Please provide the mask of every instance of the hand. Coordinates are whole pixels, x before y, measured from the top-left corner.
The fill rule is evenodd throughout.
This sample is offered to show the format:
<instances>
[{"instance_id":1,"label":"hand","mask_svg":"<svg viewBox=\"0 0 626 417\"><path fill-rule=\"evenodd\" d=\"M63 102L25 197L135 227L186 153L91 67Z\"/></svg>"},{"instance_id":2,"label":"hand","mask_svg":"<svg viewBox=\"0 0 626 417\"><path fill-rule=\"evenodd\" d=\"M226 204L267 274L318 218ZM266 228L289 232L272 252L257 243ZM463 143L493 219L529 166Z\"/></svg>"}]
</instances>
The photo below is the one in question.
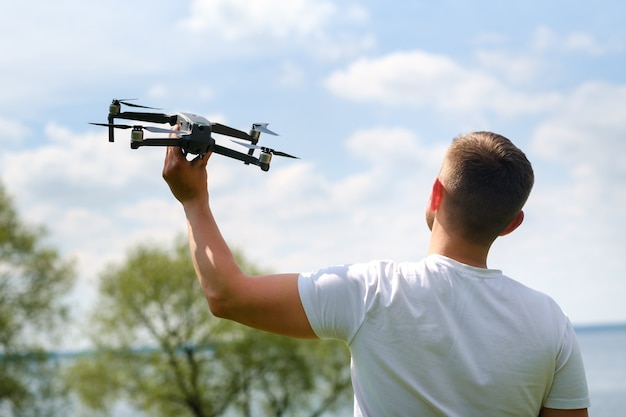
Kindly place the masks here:
<instances>
[{"instance_id":1,"label":"hand","mask_svg":"<svg viewBox=\"0 0 626 417\"><path fill-rule=\"evenodd\" d=\"M162 175L169 186L172 193L178 201L184 204L195 201L208 202L207 175L206 166L211 153L204 155L199 155L189 162L180 147L167 147ZM176 136L170 133L170 137Z\"/></svg>"}]
</instances>

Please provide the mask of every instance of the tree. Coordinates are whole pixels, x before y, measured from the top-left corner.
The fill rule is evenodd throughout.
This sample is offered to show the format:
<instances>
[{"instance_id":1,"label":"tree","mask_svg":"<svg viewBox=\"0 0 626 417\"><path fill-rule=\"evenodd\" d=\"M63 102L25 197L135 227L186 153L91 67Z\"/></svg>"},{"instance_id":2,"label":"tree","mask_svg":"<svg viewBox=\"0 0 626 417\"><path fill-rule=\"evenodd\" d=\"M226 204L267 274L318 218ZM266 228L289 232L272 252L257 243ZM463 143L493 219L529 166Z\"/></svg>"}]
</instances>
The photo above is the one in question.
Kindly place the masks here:
<instances>
[{"instance_id":1,"label":"tree","mask_svg":"<svg viewBox=\"0 0 626 417\"><path fill-rule=\"evenodd\" d=\"M142 245L132 250L124 264L110 266L101 276L99 298L90 321L96 353L78 360L69 370L77 393L87 407L104 412L115 399L124 398L146 414L162 417L177 416L210 417L232 413L248 416L257 415L253 411L263 409L263 415L287 416L294 415L316 416L348 401L350 397L350 380L347 351L341 343L298 341L250 329L236 323L216 318L212 316L196 279L186 243L182 239L170 250L153 245ZM237 252L236 256L246 273L259 274L258 269Z\"/></svg>"},{"instance_id":2,"label":"tree","mask_svg":"<svg viewBox=\"0 0 626 417\"><path fill-rule=\"evenodd\" d=\"M230 344L228 348L230 370L237 379L240 390L235 407L242 416L304 416L315 417L338 408L351 406L351 382L348 361L347 349L343 343L336 341L318 341L291 339L256 330L247 329L244 338Z\"/></svg>"},{"instance_id":3,"label":"tree","mask_svg":"<svg viewBox=\"0 0 626 417\"><path fill-rule=\"evenodd\" d=\"M72 286L75 278L72 264L61 259L57 251L42 244L46 231L41 227L28 226L20 220L4 187L0 183L0 363L0 410L8 414L24 416L53 415L64 402L64 388L55 382L59 364L50 361L42 346L42 335L50 336L60 323L67 323L67 309L62 299Z\"/></svg>"}]
</instances>

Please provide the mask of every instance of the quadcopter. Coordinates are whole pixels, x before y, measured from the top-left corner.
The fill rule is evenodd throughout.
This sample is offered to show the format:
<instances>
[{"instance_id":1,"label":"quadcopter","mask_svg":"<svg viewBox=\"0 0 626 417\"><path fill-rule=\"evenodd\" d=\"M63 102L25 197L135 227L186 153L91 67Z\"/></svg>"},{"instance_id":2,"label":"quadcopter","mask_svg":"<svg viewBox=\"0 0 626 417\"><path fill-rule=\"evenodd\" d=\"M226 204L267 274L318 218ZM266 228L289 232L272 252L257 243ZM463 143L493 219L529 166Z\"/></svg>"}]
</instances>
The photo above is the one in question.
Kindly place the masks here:
<instances>
[{"instance_id":1,"label":"quadcopter","mask_svg":"<svg viewBox=\"0 0 626 417\"><path fill-rule=\"evenodd\" d=\"M275 136L279 135L267 128L268 123L253 123L249 133L218 123L211 122L204 117L189 113L166 114L154 112L122 111L122 104L129 107L156 110L156 108L130 103L130 99L113 99L109 107L108 123L89 123L94 125L108 127L109 137L109 142L114 142L114 135L115 129L131 129L131 138L130 145L131 149L137 149L144 146L173 146L180 147L185 154L204 155L210 152L219 154L242 161L246 164L258 165L263 171L269 171L272 155L298 159L297 157L266 147L257 145L261 132ZM248 152L240 152L234 149L217 144L211 133L228 136L232 142L247 148ZM168 124L179 129L127 124L116 124L114 119L121 119L161 124ZM144 131L155 133L178 135L178 137L158 138L144 138ZM254 156L256 149L260 151L258 156Z\"/></svg>"}]
</instances>

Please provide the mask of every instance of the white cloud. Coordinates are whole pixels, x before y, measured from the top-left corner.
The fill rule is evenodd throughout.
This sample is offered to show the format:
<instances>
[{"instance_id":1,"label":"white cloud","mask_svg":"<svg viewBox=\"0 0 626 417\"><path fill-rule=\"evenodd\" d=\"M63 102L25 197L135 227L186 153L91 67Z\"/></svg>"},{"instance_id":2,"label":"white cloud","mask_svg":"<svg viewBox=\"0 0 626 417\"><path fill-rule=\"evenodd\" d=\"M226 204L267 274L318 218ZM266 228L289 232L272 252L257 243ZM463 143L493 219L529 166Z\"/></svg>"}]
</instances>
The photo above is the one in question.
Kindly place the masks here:
<instances>
[{"instance_id":1,"label":"white cloud","mask_svg":"<svg viewBox=\"0 0 626 417\"><path fill-rule=\"evenodd\" d=\"M596 38L592 33L584 32L572 32L562 35L555 32L552 28L545 26L541 26L535 30L531 46L533 50L548 53L560 52L584 54L590 56L600 56L623 50L624 46L623 41L619 42L612 39L601 41Z\"/></svg>"},{"instance_id":2,"label":"white cloud","mask_svg":"<svg viewBox=\"0 0 626 417\"><path fill-rule=\"evenodd\" d=\"M569 34L565 40L565 46L567 50L584 52L590 55L601 55L605 53L607 49L605 46L598 44L592 35L585 33L573 33Z\"/></svg>"},{"instance_id":3,"label":"white cloud","mask_svg":"<svg viewBox=\"0 0 626 417\"><path fill-rule=\"evenodd\" d=\"M588 82L577 87L563 102L553 115L538 126L533 142L534 150L544 157L565 164L573 179L578 181L594 177L611 184L617 183L626 186L626 126L626 86L622 86L596 82ZM585 168L589 166L594 168L590 170Z\"/></svg>"},{"instance_id":4,"label":"white cloud","mask_svg":"<svg viewBox=\"0 0 626 417\"><path fill-rule=\"evenodd\" d=\"M220 39L214 45L213 50L230 51L235 43L240 54L263 54L270 45L276 48L286 48L295 46L311 51L315 57L326 59L336 59L346 56L350 56L374 46L376 42L372 35L363 33L355 34L345 30L345 26L352 27L364 26L369 18L369 12L364 8L354 4L343 7L332 1L295 0L288 2L277 0L259 0L252 2L241 0L192 0L188 17L179 22L179 27L192 34L191 40L208 35L211 40Z\"/></svg>"},{"instance_id":5,"label":"white cloud","mask_svg":"<svg viewBox=\"0 0 626 417\"><path fill-rule=\"evenodd\" d=\"M379 101L385 104L392 104L401 105L405 104L424 105L432 99L433 90L443 85L445 81L458 77L461 71L449 58L417 51L418 52L399 52L387 55L377 59L362 58L350 64L346 70L333 73L326 81L326 87L332 92L345 98L360 101Z\"/></svg>"},{"instance_id":6,"label":"white cloud","mask_svg":"<svg viewBox=\"0 0 626 417\"><path fill-rule=\"evenodd\" d=\"M337 11L335 5L329 1L314 2L307 0L296 0L288 2L283 2L276 0L258 0L254 2L248 2L244 0L219 0L215 1L195 0L191 3L190 17L182 24L193 31L201 32L208 31L215 33L227 40L234 40L259 35L282 39L294 36L308 36L318 34L328 21Z\"/></svg>"},{"instance_id":7,"label":"white cloud","mask_svg":"<svg viewBox=\"0 0 626 417\"><path fill-rule=\"evenodd\" d=\"M415 173L431 173L434 177L437 173L438 164L443 156L446 146L435 146L431 148L425 148L421 140L417 138L414 132L408 129L399 127L374 127L358 131L347 139L347 148L351 153L364 159L373 167L391 170L395 168L399 170L405 170Z\"/></svg>"},{"instance_id":8,"label":"white cloud","mask_svg":"<svg viewBox=\"0 0 626 417\"><path fill-rule=\"evenodd\" d=\"M544 209L553 221L570 227L560 228L566 235L557 234L554 238L564 242L570 242L568 252L578 254L574 259L582 259L586 256L594 260L580 267L592 275L595 268L594 262L604 262L608 259L620 260L626 247L623 242L623 237L626 232L626 133L626 111L622 105L626 100L626 87L599 83L586 83L573 92L559 113L538 126L533 141L533 151L550 162L554 170L561 170L568 182L553 184L546 188L542 201Z\"/></svg>"},{"instance_id":9,"label":"white cloud","mask_svg":"<svg viewBox=\"0 0 626 417\"><path fill-rule=\"evenodd\" d=\"M525 55L513 54L509 52L500 50L479 50L477 54L478 61L485 70L497 74L501 74L504 79L514 84L527 84L535 80L543 68L543 61L530 55Z\"/></svg>"},{"instance_id":10,"label":"white cloud","mask_svg":"<svg viewBox=\"0 0 626 417\"><path fill-rule=\"evenodd\" d=\"M560 67L564 64L554 57L564 55L590 57L596 57L618 51L622 48L617 43L611 40L601 43L590 34L581 32L559 35L547 27L541 27L535 30L533 38L523 50L510 48L505 41L495 45L489 42L481 41L487 45L476 52L476 57L484 70L502 77L509 82L514 84L523 84L530 88L537 87L533 84L541 83L543 76L554 76L555 66ZM559 69L564 70L571 71L571 69Z\"/></svg>"},{"instance_id":11,"label":"white cloud","mask_svg":"<svg viewBox=\"0 0 626 417\"><path fill-rule=\"evenodd\" d=\"M468 114L481 114L488 110L506 116L525 114L536 114L551 108L560 102L560 95L552 93L531 94L524 91L516 91L491 74L479 68L469 68L455 61L447 56L420 51L395 52L375 59L362 58L352 63L344 71L337 71L330 75L325 82L326 87L333 93L341 97L355 101L376 102L392 106L413 106L417 108L432 108L446 112L462 112Z\"/></svg>"},{"instance_id":12,"label":"white cloud","mask_svg":"<svg viewBox=\"0 0 626 417\"><path fill-rule=\"evenodd\" d=\"M162 150L152 150L141 149L129 152L128 136L121 132L117 132L115 143L108 143L106 128L95 128L87 133L77 133L51 122L46 128L47 143L34 149L28 147L2 155L3 177L9 187L19 192L21 198L29 203L42 200L58 203L60 202L82 204L89 202L94 205L109 204L121 198L132 198L133 192L128 189L133 187L137 193L145 193L155 189L155 183L150 172L154 172L162 163L163 155Z\"/></svg>"}]
</instances>

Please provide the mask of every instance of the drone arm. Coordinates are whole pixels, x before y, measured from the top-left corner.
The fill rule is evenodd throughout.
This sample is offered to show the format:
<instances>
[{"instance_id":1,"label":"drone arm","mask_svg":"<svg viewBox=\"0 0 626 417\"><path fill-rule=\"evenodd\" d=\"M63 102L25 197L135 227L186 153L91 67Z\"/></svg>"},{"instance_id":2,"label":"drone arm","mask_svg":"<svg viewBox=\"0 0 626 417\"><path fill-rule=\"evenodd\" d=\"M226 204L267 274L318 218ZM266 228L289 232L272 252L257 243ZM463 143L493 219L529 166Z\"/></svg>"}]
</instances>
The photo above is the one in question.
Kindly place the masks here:
<instances>
[{"instance_id":1,"label":"drone arm","mask_svg":"<svg viewBox=\"0 0 626 417\"><path fill-rule=\"evenodd\" d=\"M121 113L114 115L113 114L113 118L117 118L129 120L135 120L147 122L158 123L168 123L173 126L177 123L177 115L169 115L161 113L155 113L133 112L121 112Z\"/></svg>"},{"instance_id":2,"label":"drone arm","mask_svg":"<svg viewBox=\"0 0 626 417\"><path fill-rule=\"evenodd\" d=\"M215 145L214 141L195 140L184 137L179 138L150 138L134 141L131 140L131 149L136 149L143 146L173 146L182 148L184 152L196 155L206 154L211 151Z\"/></svg>"},{"instance_id":3,"label":"drone arm","mask_svg":"<svg viewBox=\"0 0 626 417\"><path fill-rule=\"evenodd\" d=\"M226 147L215 144L212 148L211 151L215 153L219 154L248 163L248 164L259 165L259 161L256 157L243 153L237 151Z\"/></svg>"},{"instance_id":4,"label":"drone arm","mask_svg":"<svg viewBox=\"0 0 626 417\"><path fill-rule=\"evenodd\" d=\"M251 164L256 165L260 165L259 159L253 156L239 152L230 148L215 144L207 144L201 153L196 150L190 151L189 147L192 146L189 140L173 138L151 138L138 141L131 141L131 148L134 149L145 146L175 146L180 147L187 151L194 154L211 152L219 154Z\"/></svg>"},{"instance_id":5,"label":"drone arm","mask_svg":"<svg viewBox=\"0 0 626 417\"><path fill-rule=\"evenodd\" d=\"M211 129L213 133L215 133L224 135L241 139L249 141L252 141L252 138L248 134L244 132L222 124L216 123L211 123Z\"/></svg>"},{"instance_id":6,"label":"drone arm","mask_svg":"<svg viewBox=\"0 0 626 417\"><path fill-rule=\"evenodd\" d=\"M114 121L114 115L110 113L108 117L108 122L109 126L108 129L108 133L109 139L108 137L109 142L114 142L114 129L113 125Z\"/></svg>"},{"instance_id":7,"label":"drone arm","mask_svg":"<svg viewBox=\"0 0 626 417\"><path fill-rule=\"evenodd\" d=\"M146 139L139 141L131 141L131 148L136 149L143 146L180 146L184 144L178 139L174 138L170 139L165 138L159 139L161 138L155 138L153 139Z\"/></svg>"}]
</instances>

